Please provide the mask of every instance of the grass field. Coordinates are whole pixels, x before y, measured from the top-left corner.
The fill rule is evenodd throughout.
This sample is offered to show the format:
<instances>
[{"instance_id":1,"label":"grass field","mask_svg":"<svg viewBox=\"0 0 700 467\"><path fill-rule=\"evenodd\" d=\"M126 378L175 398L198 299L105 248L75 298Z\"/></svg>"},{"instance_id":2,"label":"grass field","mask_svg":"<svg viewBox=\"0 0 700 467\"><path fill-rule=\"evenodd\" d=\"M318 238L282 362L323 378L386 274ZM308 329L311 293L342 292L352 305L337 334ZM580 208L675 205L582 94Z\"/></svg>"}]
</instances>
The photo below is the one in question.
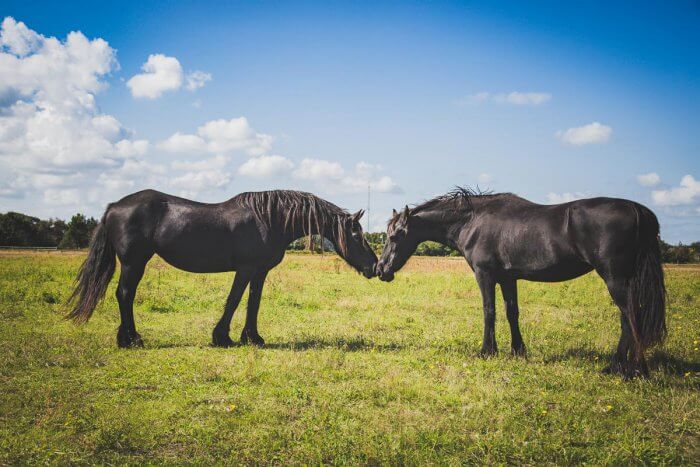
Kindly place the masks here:
<instances>
[{"instance_id":1,"label":"grass field","mask_svg":"<svg viewBox=\"0 0 700 467\"><path fill-rule=\"evenodd\" d=\"M185 462L286 463L454 464L467 463L700 463L700 268L667 268L669 338L665 346L650 353L651 379L628 382L600 374L619 336L618 312L596 274L559 284L520 283L521 322L529 359L509 357L509 335L500 296L497 323L500 356L486 360L477 357L482 330L479 289L462 259L414 258L391 284L361 278L333 256L290 255L269 275L260 312L260 331L268 345L263 349L242 346L226 349L210 348L211 330L220 316L233 274L198 275L181 272L154 258L137 294L136 320L146 348L120 351L116 346L118 311L112 282L107 298L86 326L77 327L61 318L82 253L4 253L0 255L0 464ZM245 315L239 310L231 328L236 341Z\"/></svg>"}]
</instances>

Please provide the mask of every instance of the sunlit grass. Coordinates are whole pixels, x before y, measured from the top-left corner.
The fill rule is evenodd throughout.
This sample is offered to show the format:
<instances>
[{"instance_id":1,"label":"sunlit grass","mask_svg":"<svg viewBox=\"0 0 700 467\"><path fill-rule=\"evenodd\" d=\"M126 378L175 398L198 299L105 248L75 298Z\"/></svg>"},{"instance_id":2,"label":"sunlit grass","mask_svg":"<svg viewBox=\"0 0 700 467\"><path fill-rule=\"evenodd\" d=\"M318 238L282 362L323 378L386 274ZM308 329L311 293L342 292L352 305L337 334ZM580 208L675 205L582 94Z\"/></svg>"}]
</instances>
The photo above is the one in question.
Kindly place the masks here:
<instances>
[{"instance_id":1,"label":"sunlit grass","mask_svg":"<svg viewBox=\"0 0 700 467\"><path fill-rule=\"evenodd\" d=\"M700 268L667 269L670 302L668 343L650 354L651 379L629 382L599 374L619 337L619 317L601 280L593 274L562 284L519 283L522 328L529 355L528 360L509 357L509 335L500 297L497 330L500 355L487 361L477 357L483 331L479 289L462 258L415 258L388 284L363 279L333 256L289 255L282 265L269 274L258 322L268 348L237 347L226 349L210 348L211 329L219 318L233 274L198 275L181 272L153 259L137 294L136 321L147 347L139 350L116 349L118 314L113 281L107 298L88 325L78 328L60 317L82 254L0 254L0 464L86 462L166 462L389 463L611 463L644 462L691 463L700 460L700 350ZM236 342L244 319L244 302L235 316L231 334Z\"/></svg>"}]
</instances>

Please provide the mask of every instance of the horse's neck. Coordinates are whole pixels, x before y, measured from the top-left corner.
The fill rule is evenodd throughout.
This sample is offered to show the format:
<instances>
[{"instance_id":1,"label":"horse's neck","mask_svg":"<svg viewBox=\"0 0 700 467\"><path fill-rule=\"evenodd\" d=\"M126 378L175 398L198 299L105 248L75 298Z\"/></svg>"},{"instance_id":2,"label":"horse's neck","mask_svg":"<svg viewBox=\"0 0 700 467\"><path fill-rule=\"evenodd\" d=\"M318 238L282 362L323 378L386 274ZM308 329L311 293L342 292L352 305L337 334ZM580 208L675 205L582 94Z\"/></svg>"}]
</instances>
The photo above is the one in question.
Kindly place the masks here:
<instances>
[{"instance_id":1,"label":"horse's neck","mask_svg":"<svg viewBox=\"0 0 700 467\"><path fill-rule=\"evenodd\" d=\"M468 223L472 215L471 211L468 215L455 217L447 214L443 209L438 210L428 211L417 214L417 216L420 220L420 228L419 237L420 241L434 241L454 248L456 244L459 233L462 229Z\"/></svg>"}]
</instances>

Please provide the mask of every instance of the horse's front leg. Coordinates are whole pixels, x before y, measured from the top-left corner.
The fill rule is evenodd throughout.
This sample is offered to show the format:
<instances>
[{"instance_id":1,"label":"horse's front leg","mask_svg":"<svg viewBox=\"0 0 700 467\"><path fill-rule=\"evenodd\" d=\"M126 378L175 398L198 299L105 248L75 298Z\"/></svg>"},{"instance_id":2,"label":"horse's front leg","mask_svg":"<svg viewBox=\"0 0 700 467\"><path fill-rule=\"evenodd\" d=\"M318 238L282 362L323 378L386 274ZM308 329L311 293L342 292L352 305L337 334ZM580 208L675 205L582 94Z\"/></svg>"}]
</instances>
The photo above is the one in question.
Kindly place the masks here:
<instances>
[{"instance_id":1,"label":"horse's front leg","mask_svg":"<svg viewBox=\"0 0 700 467\"><path fill-rule=\"evenodd\" d=\"M482 296L484 319L484 329L483 342L481 352L482 356L487 357L497 353L497 347L495 335L495 288L496 282L492 274L486 271L477 269L475 272L476 278L480 288Z\"/></svg>"},{"instance_id":2,"label":"horse's front leg","mask_svg":"<svg viewBox=\"0 0 700 467\"><path fill-rule=\"evenodd\" d=\"M241 335L241 343L245 344L250 343L260 347L264 346L265 342L263 338L259 335L257 327L257 318L261 299L262 291L268 271L262 271L255 274L251 280L250 285L249 297L247 307L247 312L245 325Z\"/></svg>"},{"instance_id":3,"label":"horse's front leg","mask_svg":"<svg viewBox=\"0 0 700 467\"><path fill-rule=\"evenodd\" d=\"M500 282L502 294L504 299L506 309L506 313L510 328L511 334L511 351L513 355L525 356L526 350L519 327L519 311L517 293L517 282L514 278Z\"/></svg>"},{"instance_id":4,"label":"horse's front leg","mask_svg":"<svg viewBox=\"0 0 700 467\"><path fill-rule=\"evenodd\" d=\"M214 346L223 347L229 347L233 345L233 341L229 337L230 324L234 313L251 278L251 272L246 270L239 270L236 274L229 294L225 306L223 315L215 327L212 334L212 342Z\"/></svg>"}]
</instances>

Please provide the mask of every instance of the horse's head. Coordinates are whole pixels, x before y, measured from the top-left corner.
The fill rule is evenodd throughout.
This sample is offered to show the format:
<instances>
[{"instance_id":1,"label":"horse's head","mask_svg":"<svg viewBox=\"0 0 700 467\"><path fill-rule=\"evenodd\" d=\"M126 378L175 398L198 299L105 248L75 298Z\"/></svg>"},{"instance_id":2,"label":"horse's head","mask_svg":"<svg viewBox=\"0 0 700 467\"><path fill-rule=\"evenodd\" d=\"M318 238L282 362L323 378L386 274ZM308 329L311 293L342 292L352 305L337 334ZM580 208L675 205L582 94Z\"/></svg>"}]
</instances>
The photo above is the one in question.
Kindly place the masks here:
<instances>
[{"instance_id":1,"label":"horse's head","mask_svg":"<svg viewBox=\"0 0 700 467\"><path fill-rule=\"evenodd\" d=\"M377 266L377 274L382 281L391 281L394 277L394 273L400 269L414 252L420 242L418 238L416 230L413 225L415 220L411 216L410 210L407 205L401 213L393 209L393 215L388 225L386 242L380 259Z\"/></svg>"},{"instance_id":2,"label":"horse's head","mask_svg":"<svg viewBox=\"0 0 700 467\"><path fill-rule=\"evenodd\" d=\"M362 228L359 222L365 211L361 210L356 213L351 215L343 215L338 222L339 233L336 237L339 254L344 258L347 263L360 272L367 278L371 278L375 276L377 258L374 252L364 237Z\"/></svg>"}]
</instances>

